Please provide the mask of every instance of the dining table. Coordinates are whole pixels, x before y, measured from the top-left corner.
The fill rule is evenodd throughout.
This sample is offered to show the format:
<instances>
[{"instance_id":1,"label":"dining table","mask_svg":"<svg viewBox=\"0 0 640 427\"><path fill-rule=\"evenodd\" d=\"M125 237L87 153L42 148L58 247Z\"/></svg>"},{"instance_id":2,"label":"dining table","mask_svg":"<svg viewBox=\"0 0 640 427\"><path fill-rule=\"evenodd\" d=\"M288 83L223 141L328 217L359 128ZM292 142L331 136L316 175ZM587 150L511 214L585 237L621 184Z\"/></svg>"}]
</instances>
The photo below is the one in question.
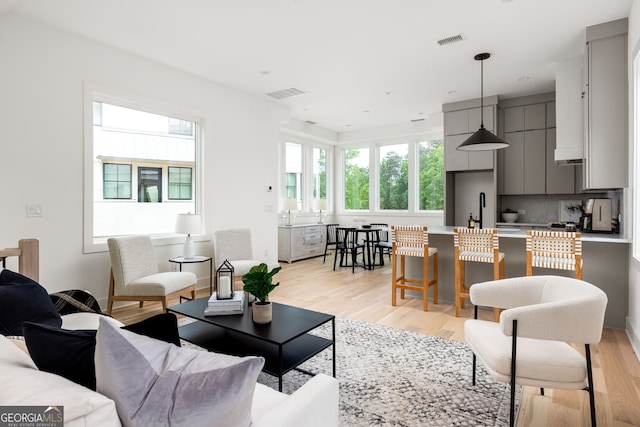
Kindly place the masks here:
<instances>
[{"instance_id":1,"label":"dining table","mask_svg":"<svg viewBox=\"0 0 640 427\"><path fill-rule=\"evenodd\" d=\"M380 231L388 231L388 227L374 226L361 225L355 228L355 232L358 237L363 236L362 241L364 245L364 250L365 254L364 257L365 261L362 266L365 270L373 270L375 267L375 251L376 245L379 240Z\"/></svg>"}]
</instances>

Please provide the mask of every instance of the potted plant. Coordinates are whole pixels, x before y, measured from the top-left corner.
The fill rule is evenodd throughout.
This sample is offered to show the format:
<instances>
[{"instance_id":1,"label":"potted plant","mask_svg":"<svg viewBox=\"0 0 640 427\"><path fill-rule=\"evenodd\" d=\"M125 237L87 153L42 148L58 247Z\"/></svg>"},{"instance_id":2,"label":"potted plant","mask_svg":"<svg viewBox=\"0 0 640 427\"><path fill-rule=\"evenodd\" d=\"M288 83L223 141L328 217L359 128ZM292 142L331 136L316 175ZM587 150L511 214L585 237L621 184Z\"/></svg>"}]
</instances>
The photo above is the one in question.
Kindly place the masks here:
<instances>
[{"instance_id":1,"label":"potted plant","mask_svg":"<svg viewBox=\"0 0 640 427\"><path fill-rule=\"evenodd\" d=\"M243 290L255 296L256 300L252 305L252 310L253 322L261 324L270 323L272 318L272 307L270 301L268 301L268 296L280 283L272 284L273 276L281 270L280 265L268 272L268 267L266 263L261 264L251 267L250 271L241 278L244 283Z\"/></svg>"},{"instance_id":2,"label":"potted plant","mask_svg":"<svg viewBox=\"0 0 640 427\"><path fill-rule=\"evenodd\" d=\"M519 215L517 211L509 208L506 208L501 214L503 219L508 223L515 223Z\"/></svg>"}]
</instances>

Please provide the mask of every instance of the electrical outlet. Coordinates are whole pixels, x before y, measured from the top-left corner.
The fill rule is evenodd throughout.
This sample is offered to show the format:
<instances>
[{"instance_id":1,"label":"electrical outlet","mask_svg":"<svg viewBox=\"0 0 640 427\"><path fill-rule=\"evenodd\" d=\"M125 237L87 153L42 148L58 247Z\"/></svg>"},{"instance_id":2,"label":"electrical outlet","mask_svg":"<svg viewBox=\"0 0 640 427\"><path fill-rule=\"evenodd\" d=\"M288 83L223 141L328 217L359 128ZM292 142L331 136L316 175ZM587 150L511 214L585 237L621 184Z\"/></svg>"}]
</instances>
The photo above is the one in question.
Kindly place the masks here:
<instances>
[{"instance_id":1,"label":"electrical outlet","mask_svg":"<svg viewBox=\"0 0 640 427\"><path fill-rule=\"evenodd\" d=\"M516 211L518 212L517 213L520 215L525 215L526 211L524 209L520 209Z\"/></svg>"}]
</instances>

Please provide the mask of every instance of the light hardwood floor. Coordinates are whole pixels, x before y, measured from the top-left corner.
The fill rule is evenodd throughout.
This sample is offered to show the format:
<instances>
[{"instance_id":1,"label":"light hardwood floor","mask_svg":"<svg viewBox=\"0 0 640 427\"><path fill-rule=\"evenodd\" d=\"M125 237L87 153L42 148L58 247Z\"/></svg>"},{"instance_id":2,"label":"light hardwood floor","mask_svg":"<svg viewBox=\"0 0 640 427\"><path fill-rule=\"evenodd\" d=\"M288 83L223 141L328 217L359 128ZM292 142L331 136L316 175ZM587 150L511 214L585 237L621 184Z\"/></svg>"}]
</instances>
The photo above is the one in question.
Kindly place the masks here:
<instances>
[{"instance_id":1,"label":"light hardwood floor","mask_svg":"<svg viewBox=\"0 0 640 427\"><path fill-rule=\"evenodd\" d=\"M399 299L396 307L391 307L391 269L388 262L384 267L369 271L357 269L353 275L350 268L339 268L333 271L333 258L328 257L325 265L322 261L322 257L299 261L292 264L281 263L284 269L274 277L281 285L271 294L270 299L274 301L341 316L464 342L463 327L465 319L472 317L472 308L465 308L458 319L454 315L454 307L451 303L429 304L429 312L422 311L422 301L418 299ZM601 343L592 347L598 426L640 426L640 363L632 349L624 331L605 329ZM589 412L588 393L582 391L545 390L545 396L541 396L538 389L526 387L524 393L517 426L574 426L589 425ZM141 310L136 304L114 310L113 315L125 323L129 324L161 312L160 303L146 303ZM492 319L492 311L481 309L481 316L488 320ZM197 291L200 297L208 296L208 288ZM453 284L439 283L441 287ZM407 349L407 351L420 351L420 349ZM179 303L177 299L169 304Z\"/></svg>"}]
</instances>

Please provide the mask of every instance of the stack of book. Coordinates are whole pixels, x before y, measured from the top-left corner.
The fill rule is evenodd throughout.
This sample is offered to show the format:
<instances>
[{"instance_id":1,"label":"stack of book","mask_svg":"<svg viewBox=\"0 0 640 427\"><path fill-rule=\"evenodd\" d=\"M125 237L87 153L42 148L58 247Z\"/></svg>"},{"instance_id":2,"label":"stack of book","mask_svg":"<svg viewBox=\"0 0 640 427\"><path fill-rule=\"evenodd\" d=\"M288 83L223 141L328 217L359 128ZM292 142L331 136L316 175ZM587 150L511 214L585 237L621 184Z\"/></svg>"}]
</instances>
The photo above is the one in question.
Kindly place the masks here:
<instances>
[{"instance_id":1,"label":"stack of book","mask_svg":"<svg viewBox=\"0 0 640 427\"><path fill-rule=\"evenodd\" d=\"M243 314L244 304L244 292L240 291L235 291L232 299L217 299L217 294L215 291L209 299L207 307L205 308L204 315L209 316Z\"/></svg>"}]
</instances>

